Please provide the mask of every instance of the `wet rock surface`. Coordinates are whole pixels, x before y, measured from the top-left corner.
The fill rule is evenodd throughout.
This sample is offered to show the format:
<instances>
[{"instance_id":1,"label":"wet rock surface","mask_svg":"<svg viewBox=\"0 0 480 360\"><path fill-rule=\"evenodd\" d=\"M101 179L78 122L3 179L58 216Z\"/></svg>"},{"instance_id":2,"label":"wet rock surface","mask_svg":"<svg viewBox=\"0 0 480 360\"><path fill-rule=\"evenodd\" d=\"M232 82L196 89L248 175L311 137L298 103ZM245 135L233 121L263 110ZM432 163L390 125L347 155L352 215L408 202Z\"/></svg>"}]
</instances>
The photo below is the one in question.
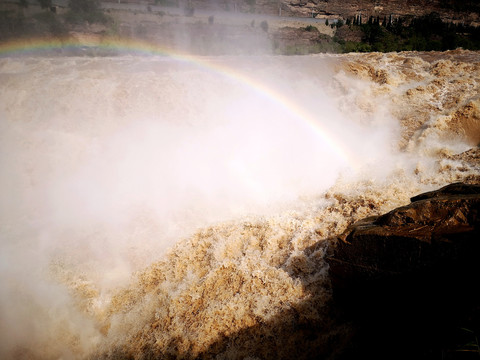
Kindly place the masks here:
<instances>
[{"instance_id":1,"label":"wet rock surface","mask_svg":"<svg viewBox=\"0 0 480 360\"><path fill-rule=\"evenodd\" d=\"M476 291L480 267L478 259L480 247L480 186L456 183L431 192L421 194L411 198L411 204L401 207L381 216L367 218L352 225L337 239L327 255L335 302L344 313L346 321L351 321L355 334L351 346L344 356L350 358L359 354L375 358L387 356L397 358L458 358L466 354L457 350L459 332L462 327L476 327L478 323L479 298Z\"/></svg>"}]
</instances>

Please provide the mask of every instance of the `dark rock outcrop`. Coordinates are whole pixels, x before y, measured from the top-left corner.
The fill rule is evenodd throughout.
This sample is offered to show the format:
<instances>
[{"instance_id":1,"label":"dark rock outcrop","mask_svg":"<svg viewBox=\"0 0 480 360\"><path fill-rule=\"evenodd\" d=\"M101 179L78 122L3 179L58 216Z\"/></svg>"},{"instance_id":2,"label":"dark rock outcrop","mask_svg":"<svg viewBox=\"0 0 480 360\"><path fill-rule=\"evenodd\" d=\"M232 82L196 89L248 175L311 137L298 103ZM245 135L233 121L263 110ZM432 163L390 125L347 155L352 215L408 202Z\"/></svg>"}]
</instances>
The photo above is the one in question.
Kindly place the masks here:
<instances>
[{"instance_id":1,"label":"dark rock outcrop","mask_svg":"<svg viewBox=\"0 0 480 360\"><path fill-rule=\"evenodd\" d=\"M480 186L457 183L447 186L439 190L421 194L411 198L411 204L396 209L382 216L365 219L352 225L340 237L328 258L332 278L336 287L350 287L349 283L356 284L412 274L416 274L441 267L442 272L456 272L462 268L479 264L477 252L480 248Z\"/></svg>"},{"instance_id":2,"label":"dark rock outcrop","mask_svg":"<svg viewBox=\"0 0 480 360\"><path fill-rule=\"evenodd\" d=\"M440 189L413 197L410 204L378 217L368 218L352 225L334 242L326 259L329 264L335 302L344 311L347 321L351 321L357 334L345 356L349 358L360 354L373 358L446 358L457 358L458 328L469 326L478 327L479 304L478 285L480 270L480 186L457 183Z\"/></svg>"}]
</instances>

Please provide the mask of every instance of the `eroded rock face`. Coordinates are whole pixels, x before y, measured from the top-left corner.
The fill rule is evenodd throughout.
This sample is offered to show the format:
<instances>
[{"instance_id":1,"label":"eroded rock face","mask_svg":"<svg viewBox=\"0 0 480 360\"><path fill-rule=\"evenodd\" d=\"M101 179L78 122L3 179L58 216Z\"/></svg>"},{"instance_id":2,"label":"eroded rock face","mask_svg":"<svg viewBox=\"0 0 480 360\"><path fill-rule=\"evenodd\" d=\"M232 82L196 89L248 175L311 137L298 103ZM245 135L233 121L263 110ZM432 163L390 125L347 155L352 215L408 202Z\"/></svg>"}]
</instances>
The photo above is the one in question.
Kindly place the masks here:
<instances>
[{"instance_id":1,"label":"eroded rock face","mask_svg":"<svg viewBox=\"0 0 480 360\"><path fill-rule=\"evenodd\" d=\"M478 326L479 299L476 291L480 269L480 186L456 183L437 190L413 197L410 204L396 209L384 215L365 219L350 226L333 244L327 257L335 302L346 314L356 332L351 348L346 352L345 358L367 355L371 358L436 358L441 357L456 358L457 336L458 329L468 326ZM400 348L399 352L391 353L391 348Z\"/></svg>"},{"instance_id":2,"label":"eroded rock face","mask_svg":"<svg viewBox=\"0 0 480 360\"><path fill-rule=\"evenodd\" d=\"M453 271L459 266L474 265L476 254L480 247L480 185L451 184L439 190L412 197L411 204L396 209L382 216L365 219L351 226L339 238L328 260L332 277L338 287L348 287L351 282L380 280L395 276L401 276L421 271L427 271L440 266L444 272L448 267Z\"/></svg>"},{"instance_id":3,"label":"eroded rock face","mask_svg":"<svg viewBox=\"0 0 480 360\"><path fill-rule=\"evenodd\" d=\"M351 0L347 1L341 0L289 0L284 3L293 14L306 16L311 15L311 11L324 15L334 15L346 18L361 15L362 21L366 22L370 16L383 18L393 16L392 17L413 15L420 16L435 12L445 21L456 21L461 20L470 23L474 23L478 22L478 17L477 8L473 6L467 6L461 2L449 2L438 0L419 0L415 1L393 0L385 1Z\"/></svg>"}]
</instances>

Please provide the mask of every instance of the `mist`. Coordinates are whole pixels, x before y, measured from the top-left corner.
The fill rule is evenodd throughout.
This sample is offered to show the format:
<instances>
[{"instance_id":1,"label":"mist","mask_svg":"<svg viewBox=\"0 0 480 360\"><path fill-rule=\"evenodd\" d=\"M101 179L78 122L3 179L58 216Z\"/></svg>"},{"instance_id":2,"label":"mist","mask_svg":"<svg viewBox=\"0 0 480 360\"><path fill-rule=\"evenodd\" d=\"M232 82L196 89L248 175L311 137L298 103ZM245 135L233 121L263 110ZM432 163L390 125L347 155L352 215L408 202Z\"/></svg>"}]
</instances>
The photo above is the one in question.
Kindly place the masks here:
<instances>
[{"instance_id":1,"label":"mist","mask_svg":"<svg viewBox=\"0 0 480 360\"><path fill-rule=\"evenodd\" d=\"M367 168L370 177L381 176L397 165L394 157L398 125L381 105L366 110L354 102L350 92L362 93L362 82L352 82L350 91L340 83L346 80L334 74L335 57L308 58L230 57L202 60L203 64L164 58L0 58L0 184L1 194L0 215L1 237L0 259L2 288L0 300L2 322L0 354L9 356L17 351L24 355L42 344L49 344L46 351L49 356L77 357L98 341L100 334L92 319L81 310L86 307L101 308L113 290L128 283L133 273L162 257L171 246L197 229L212 224L250 216L267 216L288 208L294 208L323 193L342 176L355 177ZM75 290L95 292L95 304L86 304L71 295L72 279L76 281ZM75 334L65 342L75 344L78 354L70 353L69 346L55 341L62 333ZM271 94L279 94L296 105L293 109ZM339 148L325 142L326 137ZM337 148L345 149L343 157ZM300 116L294 108L302 109Z\"/></svg>"}]
</instances>

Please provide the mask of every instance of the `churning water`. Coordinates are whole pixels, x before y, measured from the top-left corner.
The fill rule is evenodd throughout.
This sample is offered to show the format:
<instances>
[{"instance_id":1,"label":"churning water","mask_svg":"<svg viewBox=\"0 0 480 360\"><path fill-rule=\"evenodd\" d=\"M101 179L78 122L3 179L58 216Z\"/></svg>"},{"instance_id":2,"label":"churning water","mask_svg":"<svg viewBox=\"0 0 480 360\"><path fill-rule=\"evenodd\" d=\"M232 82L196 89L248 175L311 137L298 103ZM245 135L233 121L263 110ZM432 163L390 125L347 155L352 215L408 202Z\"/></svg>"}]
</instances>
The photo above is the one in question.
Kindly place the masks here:
<instances>
[{"instance_id":1,"label":"churning water","mask_svg":"<svg viewBox=\"0 0 480 360\"><path fill-rule=\"evenodd\" d=\"M411 195L456 181L478 180L478 152L465 152L480 142L479 107L480 56L476 53L460 51L434 54L347 55L343 56L178 58L125 56L111 57L0 57L0 318L0 357L24 359L155 358L280 358L307 357L314 353L332 355L345 339L346 330L331 319L327 307L330 296L327 268L323 261L326 240L342 232L350 222L406 204Z\"/></svg>"}]
</instances>

